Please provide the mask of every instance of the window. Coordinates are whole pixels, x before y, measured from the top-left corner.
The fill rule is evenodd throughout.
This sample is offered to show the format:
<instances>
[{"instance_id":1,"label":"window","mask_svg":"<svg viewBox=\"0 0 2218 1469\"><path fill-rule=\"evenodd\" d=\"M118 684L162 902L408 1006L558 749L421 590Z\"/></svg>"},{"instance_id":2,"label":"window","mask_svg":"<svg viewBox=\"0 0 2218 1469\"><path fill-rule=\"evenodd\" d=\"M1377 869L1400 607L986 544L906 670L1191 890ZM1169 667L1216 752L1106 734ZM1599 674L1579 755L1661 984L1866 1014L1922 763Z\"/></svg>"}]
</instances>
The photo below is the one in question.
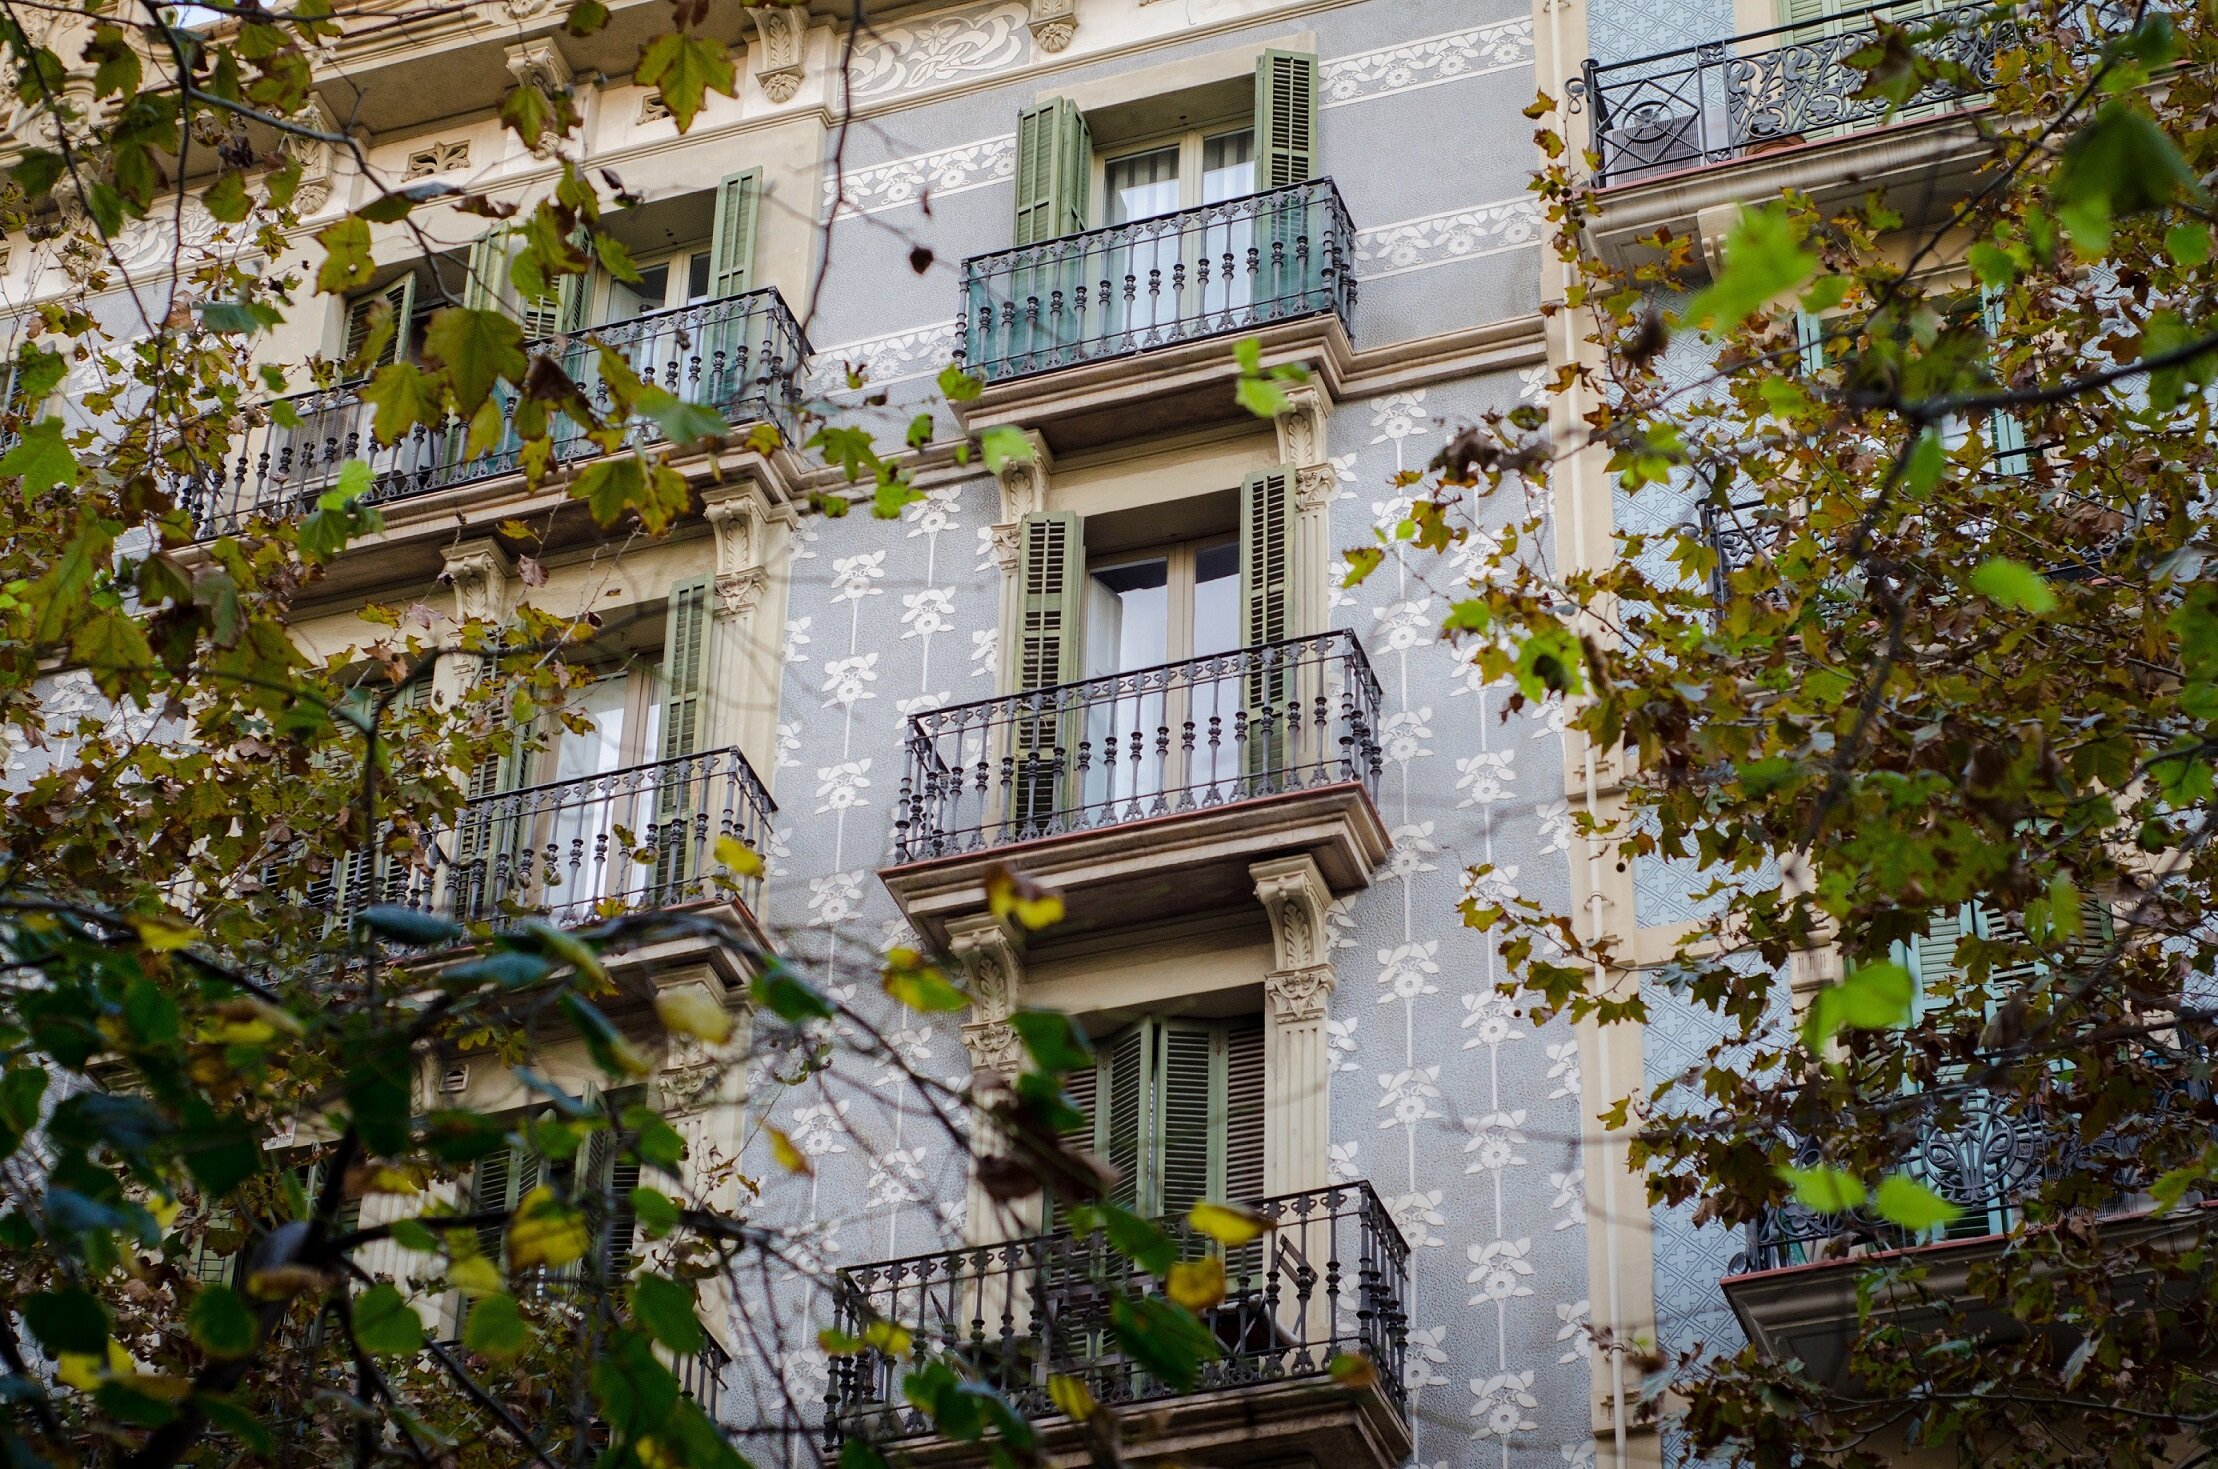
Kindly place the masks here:
<instances>
[{"instance_id":1,"label":"window","mask_svg":"<svg viewBox=\"0 0 2218 1469\"><path fill-rule=\"evenodd\" d=\"M1035 693L1075 684L1074 692L1016 720L1014 817L1027 828L1123 821L1261 792L1286 766L1296 709L1298 653L1225 657L1278 644L1304 631L1290 566L1290 472L1281 468L1251 474L1238 493L1238 535L1222 532L1106 556L1088 556L1085 522L1066 511L1027 516L1021 532L1014 693Z\"/></svg>"},{"instance_id":2,"label":"window","mask_svg":"<svg viewBox=\"0 0 2218 1469\"><path fill-rule=\"evenodd\" d=\"M424 327L435 306L430 300L418 306L416 276L411 270L383 286L348 298L341 352L343 362L352 363L369 339L373 314L380 301L391 308L392 332L373 359L358 369L362 377L373 373L377 368L396 361L413 359L422 344Z\"/></svg>"},{"instance_id":3,"label":"window","mask_svg":"<svg viewBox=\"0 0 2218 1469\"><path fill-rule=\"evenodd\" d=\"M1070 1093L1086 1120L1075 1138L1119 1171L1109 1202L1148 1217L1183 1217L1196 1201L1248 1202L1261 1198L1263 1187L1264 1033L1260 1015L1233 1019L1146 1018L1098 1041L1096 1069L1070 1078Z\"/></svg>"},{"instance_id":4,"label":"window","mask_svg":"<svg viewBox=\"0 0 2218 1469\"><path fill-rule=\"evenodd\" d=\"M308 1218L324 1185L327 1164L321 1158L297 1159L275 1173L259 1175L241 1187L242 1208L221 1208L212 1213L200 1242L182 1265L187 1275L203 1283L230 1283L247 1244L269 1228L283 1222ZM333 1226L340 1235L359 1229L362 1207L360 1198L349 1194L343 1200Z\"/></svg>"},{"instance_id":5,"label":"window","mask_svg":"<svg viewBox=\"0 0 2218 1469\"><path fill-rule=\"evenodd\" d=\"M464 916L489 916L509 907L548 911L567 919L588 919L607 900L643 900L692 873L700 812L711 782L689 757L706 753L709 579L698 576L672 586L666 607L660 657L645 647L571 696L566 717L549 717L539 730L541 749L482 763L472 776L471 803L455 836L457 890L451 900Z\"/></svg>"},{"instance_id":6,"label":"window","mask_svg":"<svg viewBox=\"0 0 2218 1469\"><path fill-rule=\"evenodd\" d=\"M576 1156L560 1163L542 1157L522 1142L508 1144L480 1158L472 1170L468 1193L470 1213L500 1211L511 1216L521 1202L543 1184L560 1194L578 1183L589 1201L588 1217L597 1238L605 1238L605 1251L600 1258L602 1276L612 1279L629 1271L636 1262L636 1219L628 1199L643 1177L632 1134L596 1129ZM475 1229L479 1253L507 1272L507 1218L478 1224ZM540 1294L550 1293L558 1281L578 1278L579 1271L573 1266L556 1270L536 1269L529 1274L528 1289ZM612 1206L604 1227L599 1211L604 1198Z\"/></svg>"}]
</instances>

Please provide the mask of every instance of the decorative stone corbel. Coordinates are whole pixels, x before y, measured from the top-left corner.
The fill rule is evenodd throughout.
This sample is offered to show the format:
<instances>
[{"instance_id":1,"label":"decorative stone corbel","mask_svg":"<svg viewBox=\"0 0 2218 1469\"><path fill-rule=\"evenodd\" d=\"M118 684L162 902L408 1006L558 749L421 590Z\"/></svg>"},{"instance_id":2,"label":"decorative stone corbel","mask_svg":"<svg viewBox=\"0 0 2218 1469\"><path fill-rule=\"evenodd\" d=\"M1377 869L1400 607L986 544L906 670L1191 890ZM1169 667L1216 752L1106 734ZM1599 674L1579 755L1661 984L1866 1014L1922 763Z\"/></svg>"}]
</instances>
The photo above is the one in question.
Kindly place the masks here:
<instances>
[{"instance_id":1,"label":"decorative stone corbel","mask_svg":"<svg viewBox=\"0 0 2218 1469\"><path fill-rule=\"evenodd\" d=\"M741 618L755 610L768 583L768 570L764 562L763 506L753 487L743 487L736 493L705 493L703 512L716 541L714 581L719 616Z\"/></svg>"},{"instance_id":2,"label":"decorative stone corbel","mask_svg":"<svg viewBox=\"0 0 2218 1469\"><path fill-rule=\"evenodd\" d=\"M750 61L759 86L772 103L782 105L798 94L803 78L803 64L808 18L805 5L761 5L747 8L757 38Z\"/></svg>"},{"instance_id":3,"label":"decorative stone corbel","mask_svg":"<svg viewBox=\"0 0 2218 1469\"><path fill-rule=\"evenodd\" d=\"M1328 1054L1325 1027L1336 976L1328 960L1326 914L1331 894L1313 857L1305 854L1253 863L1248 870L1270 923L1276 967L1264 977L1266 1061L1265 1192L1276 1195L1321 1188L1328 1182L1329 1096Z\"/></svg>"},{"instance_id":4,"label":"decorative stone corbel","mask_svg":"<svg viewBox=\"0 0 2218 1469\"><path fill-rule=\"evenodd\" d=\"M573 69L550 37L510 44L505 49L506 67L518 86L535 86L551 99L570 89L574 81Z\"/></svg>"},{"instance_id":5,"label":"decorative stone corbel","mask_svg":"<svg viewBox=\"0 0 2218 1469\"><path fill-rule=\"evenodd\" d=\"M1014 524L999 524L989 527L989 539L992 556L999 570L1006 576L1013 575L1018 563L1020 546L1019 527Z\"/></svg>"},{"instance_id":6,"label":"decorative stone corbel","mask_svg":"<svg viewBox=\"0 0 2218 1469\"><path fill-rule=\"evenodd\" d=\"M444 554L444 565L439 579L453 591L456 601L456 618L459 624L474 619L497 622L506 617L509 588L516 571L509 554L492 540L470 540L448 547Z\"/></svg>"},{"instance_id":7,"label":"decorative stone corbel","mask_svg":"<svg viewBox=\"0 0 2218 1469\"><path fill-rule=\"evenodd\" d=\"M972 1094L981 1101L1005 1093L1025 1066L1024 1042L1009 1022L1023 974L1017 936L1005 921L990 914L974 914L949 921L948 950L962 967L971 998L971 1019L961 1027L962 1041L973 1065ZM975 1158L966 1207L966 1230L974 1243L993 1243L1032 1231L1039 1225L1038 1197L1014 1202L996 1198L980 1179L1007 1150L1007 1138L988 1119L983 1107L973 1108L972 1136Z\"/></svg>"},{"instance_id":8,"label":"decorative stone corbel","mask_svg":"<svg viewBox=\"0 0 2218 1469\"><path fill-rule=\"evenodd\" d=\"M300 182L295 194L295 206L303 216L317 212L329 199L332 193L336 149L328 141L287 133L278 142L283 156L300 163ZM301 121L314 130L330 134L341 131L336 114L321 93L311 93Z\"/></svg>"},{"instance_id":9,"label":"decorative stone corbel","mask_svg":"<svg viewBox=\"0 0 2218 1469\"><path fill-rule=\"evenodd\" d=\"M1312 381L1287 386L1284 390L1288 403L1287 409L1275 417L1280 462L1299 468L1323 464L1326 458L1326 424L1330 406L1322 387Z\"/></svg>"},{"instance_id":10,"label":"decorative stone corbel","mask_svg":"<svg viewBox=\"0 0 2218 1469\"><path fill-rule=\"evenodd\" d=\"M1076 15L1076 0L1030 0L1028 25L1038 49L1050 53L1060 53L1068 47L1074 36L1078 23Z\"/></svg>"},{"instance_id":11,"label":"decorative stone corbel","mask_svg":"<svg viewBox=\"0 0 2218 1469\"><path fill-rule=\"evenodd\" d=\"M996 476L1001 492L1001 522L1011 524L1020 521L1025 515L1045 511L1052 466L1052 455L1044 438L1036 431L1027 431L1023 434L1032 451L1028 457L1012 457L1005 462Z\"/></svg>"}]
</instances>

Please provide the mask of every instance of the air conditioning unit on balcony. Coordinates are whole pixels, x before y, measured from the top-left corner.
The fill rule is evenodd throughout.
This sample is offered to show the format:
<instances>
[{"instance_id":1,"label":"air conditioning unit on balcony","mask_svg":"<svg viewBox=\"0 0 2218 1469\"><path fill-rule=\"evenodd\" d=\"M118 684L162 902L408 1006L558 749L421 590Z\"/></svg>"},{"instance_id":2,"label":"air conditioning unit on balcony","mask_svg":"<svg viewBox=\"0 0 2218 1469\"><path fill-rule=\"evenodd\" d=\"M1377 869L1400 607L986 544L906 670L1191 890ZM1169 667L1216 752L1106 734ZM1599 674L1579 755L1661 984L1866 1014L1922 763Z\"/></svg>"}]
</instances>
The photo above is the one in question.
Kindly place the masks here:
<instances>
[{"instance_id":1,"label":"air conditioning unit on balcony","mask_svg":"<svg viewBox=\"0 0 2218 1469\"><path fill-rule=\"evenodd\" d=\"M1612 125L1604 134L1604 156L1609 180L1619 182L1695 165L1704 159L1702 119L1696 112L1659 109L1640 109Z\"/></svg>"}]
</instances>

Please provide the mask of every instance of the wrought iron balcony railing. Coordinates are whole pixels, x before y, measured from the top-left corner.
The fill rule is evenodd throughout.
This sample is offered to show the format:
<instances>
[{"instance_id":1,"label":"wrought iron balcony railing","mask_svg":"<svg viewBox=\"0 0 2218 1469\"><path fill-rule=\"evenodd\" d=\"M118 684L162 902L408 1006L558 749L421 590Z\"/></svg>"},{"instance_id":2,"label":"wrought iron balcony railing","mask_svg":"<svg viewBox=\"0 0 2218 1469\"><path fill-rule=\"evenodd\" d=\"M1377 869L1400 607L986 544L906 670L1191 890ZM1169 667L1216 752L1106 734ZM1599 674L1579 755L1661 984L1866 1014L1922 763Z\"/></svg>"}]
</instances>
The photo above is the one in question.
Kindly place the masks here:
<instances>
[{"instance_id":1,"label":"wrought iron balcony railing","mask_svg":"<svg viewBox=\"0 0 2218 1469\"><path fill-rule=\"evenodd\" d=\"M837 1329L859 1338L872 1322L893 1322L911 1331L917 1352L946 1354L1007 1395L1028 1417L1052 1416L1051 1376L1074 1378L1103 1404L1147 1402L1185 1395L1120 1350L1110 1314L1114 1299L1161 1294L1163 1285L1100 1240L1056 1232L1009 1242L842 1269L835 1304ZM1326 1377L1336 1356L1360 1353L1376 1367L1381 1391L1407 1417L1404 1371L1410 1304L1407 1244L1370 1185L1359 1182L1261 1201L1255 1207L1273 1226L1255 1243L1225 1250L1177 1221L1161 1221L1186 1259L1221 1254L1227 1280L1223 1301L1198 1313L1218 1347L1189 1392ZM833 1358L826 1417L826 1438L834 1448L851 1432L886 1441L927 1434L932 1426L901 1394L902 1364L880 1351Z\"/></svg>"},{"instance_id":2,"label":"wrought iron balcony railing","mask_svg":"<svg viewBox=\"0 0 2218 1469\"><path fill-rule=\"evenodd\" d=\"M1993 84L1996 56L2018 42L2021 25L1986 3L1936 9L1924 0L1889 0L1816 22L1781 26L1620 62L1585 61L1572 93L1591 111L1591 136L1600 160L1593 181L1604 185L1738 158L1783 144L1941 109L1984 95ZM1944 74L1896 108L1886 98L1866 93L1868 74L1849 59L1875 43L1881 22L1906 28L1918 53L1942 66ZM2099 0L2077 24L2090 35L2129 26L2134 7L2119 0Z\"/></svg>"},{"instance_id":3,"label":"wrought iron balcony railing","mask_svg":"<svg viewBox=\"0 0 2218 1469\"><path fill-rule=\"evenodd\" d=\"M1354 633L1337 630L1046 689L928 711L910 717L903 784L896 803L895 862L919 861L1345 782L1374 786L1383 760L1377 736L1380 688Z\"/></svg>"},{"instance_id":4,"label":"wrought iron balcony railing","mask_svg":"<svg viewBox=\"0 0 2218 1469\"><path fill-rule=\"evenodd\" d=\"M369 900L373 886L379 898L469 922L529 914L560 923L581 923L611 914L677 905L709 898L722 889L715 879L724 870L713 855L717 838L730 835L760 853L776 806L741 751L729 748L471 800L454 826L434 833L407 861L393 859L379 884L350 882L341 874L340 913ZM758 901L759 878L738 878L742 900L753 909Z\"/></svg>"},{"instance_id":5,"label":"wrought iron balcony railing","mask_svg":"<svg viewBox=\"0 0 2218 1469\"><path fill-rule=\"evenodd\" d=\"M467 431L459 421L437 429L417 426L391 446L379 446L371 433L375 410L355 383L284 398L296 425L267 422L245 429L234 459L187 488L186 499L204 538L237 532L256 517L293 518L311 511L348 460L365 459L373 470L369 502L387 503L519 472L519 444L513 437L473 457L465 455ZM592 329L585 334L532 341L526 350L556 358L600 414L613 406L594 341L616 350L642 379L716 410L732 423L769 422L788 430L809 345L776 288L764 288L737 296L683 306ZM559 461L588 458L600 451L571 420L551 413ZM658 440L661 430L652 419L634 418L628 430L640 443Z\"/></svg>"},{"instance_id":6,"label":"wrought iron balcony railing","mask_svg":"<svg viewBox=\"0 0 2218 1469\"><path fill-rule=\"evenodd\" d=\"M1332 181L1319 180L967 259L963 266L965 366L992 383L1329 312L1349 323L1355 300L1353 226Z\"/></svg>"},{"instance_id":7,"label":"wrought iron balcony railing","mask_svg":"<svg viewBox=\"0 0 2218 1469\"><path fill-rule=\"evenodd\" d=\"M2213 1085L2201 1076L2209 1057L2181 1052L2178 1076L2149 1109L2087 1142L2075 1125L1985 1090L1970 1093L1943 1118L1929 1113L1918 1125L1904 1168L1961 1211L1956 1221L1931 1232L1914 1234L1862 1208L1845 1215L1822 1214L1794 1201L1767 1210L1747 1228L1745 1248L1729 1265L1731 1275L1851 1257L1859 1253L2003 1235L2025 1218L2025 1207L2047 1184L2082 1175L2092 1196L2109 1201L2101 1212L2122 1213L2147 1204L2143 1191L2154 1175L2139 1162L2152 1118L2168 1113L2176 1126L2211 1126ZM1796 1146L1796 1162L1806 1166L1823 1161L1819 1144L1812 1138Z\"/></svg>"}]
</instances>

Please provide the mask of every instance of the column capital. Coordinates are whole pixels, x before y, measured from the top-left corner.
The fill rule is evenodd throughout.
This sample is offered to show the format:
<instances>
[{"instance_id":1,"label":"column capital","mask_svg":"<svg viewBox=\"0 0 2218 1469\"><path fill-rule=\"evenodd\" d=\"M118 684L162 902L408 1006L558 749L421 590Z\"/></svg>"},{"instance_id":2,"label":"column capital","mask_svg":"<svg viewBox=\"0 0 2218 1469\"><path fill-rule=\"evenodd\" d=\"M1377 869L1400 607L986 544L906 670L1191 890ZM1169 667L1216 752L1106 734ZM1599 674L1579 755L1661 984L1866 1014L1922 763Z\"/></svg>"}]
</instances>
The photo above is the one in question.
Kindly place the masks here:
<instances>
[{"instance_id":1,"label":"column capital","mask_svg":"<svg viewBox=\"0 0 2218 1469\"><path fill-rule=\"evenodd\" d=\"M1006 461L995 476L1001 491L1001 521L1008 524L1020 521L1025 515L1046 511L1049 479L1052 472L1052 454L1045 440L1036 430L1025 430L1024 435L1031 448L1029 458L1012 458Z\"/></svg>"},{"instance_id":2,"label":"column capital","mask_svg":"<svg viewBox=\"0 0 2218 1469\"><path fill-rule=\"evenodd\" d=\"M1308 968L1277 971L1265 976L1264 989L1272 1018L1282 1023L1312 1022L1321 1020L1326 1016L1336 979L1333 969L1327 964Z\"/></svg>"},{"instance_id":3,"label":"column capital","mask_svg":"<svg viewBox=\"0 0 2218 1469\"><path fill-rule=\"evenodd\" d=\"M1023 1068L1023 1045L1007 1018L1014 1009L1024 970L1016 933L1005 921L990 914L973 914L949 921L948 951L961 964L971 999L971 1020L962 1027L962 1039L976 1069L1011 1077Z\"/></svg>"},{"instance_id":4,"label":"column capital","mask_svg":"<svg viewBox=\"0 0 2218 1469\"><path fill-rule=\"evenodd\" d=\"M1321 385L1312 381L1289 385L1283 389L1288 407L1273 418L1277 434L1280 462L1300 468L1322 464L1326 457L1326 425L1332 403Z\"/></svg>"},{"instance_id":5,"label":"column capital","mask_svg":"<svg viewBox=\"0 0 2218 1469\"><path fill-rule=\"evenodd\" d=\"M797 94L803 79L804 44L808 26L807 6L775 4L748 6L745 12L753 25L757 40L751 67L764 94L775 104L787 103Z\"/></svg>"},{"instance_id":6,"label":"column capital","mask_svg":"<svg viewBox=\"0 0 2218 1469\"><path fill-rule=\"evenodd\" d=\"M509 584L516 574L513 560L497 542L489 539L475 539L448 546L443 553L443 566L439 578L455 594L457 623L475 619L498 622L506 616Z\"/></svg>"}]
</instances>

